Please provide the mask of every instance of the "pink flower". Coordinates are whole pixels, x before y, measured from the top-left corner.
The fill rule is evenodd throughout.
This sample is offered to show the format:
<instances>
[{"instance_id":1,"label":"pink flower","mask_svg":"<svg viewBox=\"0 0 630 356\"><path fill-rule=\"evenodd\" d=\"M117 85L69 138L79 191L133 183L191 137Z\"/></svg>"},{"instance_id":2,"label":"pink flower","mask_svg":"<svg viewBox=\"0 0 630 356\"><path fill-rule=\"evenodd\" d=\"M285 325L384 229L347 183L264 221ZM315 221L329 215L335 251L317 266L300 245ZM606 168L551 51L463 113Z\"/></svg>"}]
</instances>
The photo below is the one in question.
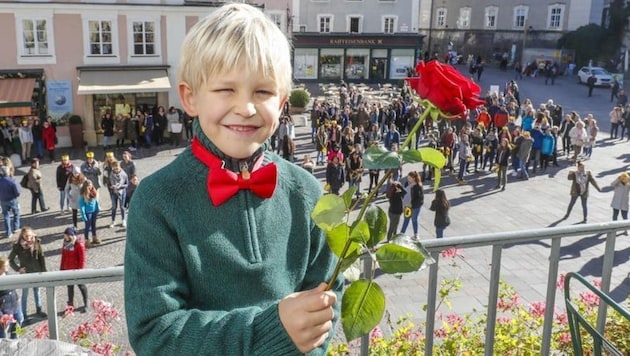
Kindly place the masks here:
<instances>
[{"instance_id":1,"label":"pink flower","mask_svg":"<svg viewBox=\"0 0 630 356\"><path fill-rule=\"evenodd\" d=\"M565 312L558 314L557 312L556 317L556 321L561 325L567 325L568 323L568 316L566 312Z\"/></svg>"},{"instance_id":2,"label":"pink flower","mask_svg":"<svg viewBox=\"0 0 630 356\"><path fill-rule=\"evenodd\" d=\"M602 282L601 279L594 279L596 280L592 280L594 281L592 282L594 286L600 289L601 289Z\"/></svg>"},{"instance_id":3,"label":"pink flower","mask_svg":"<svg viewBox=\"0 0 630 356\"><path fill-rule=\"evenodd\" d=\"M460 316L456 314L448 314L446 317L446 322L455 328L457 328L461 327L464 323L464 319Z\"/></svg>"},{"instance_id":4,"label":"pink flower","mask_svg":"<svg viewBox=\"0 0 630 356\"><path fill-rule=\"evenodd\" d=\"M64 313L62 317L63 318L65 319L66 318L74 315L74 307L71 305L67 305Z\"/></svg>"},{"instance_id":5,"label":"pink flower","mask_svg":"<svg viewBox=\"0 0 630 356\"><path fill-rule=\"evenodd\" d=\"M38 325L35 329L35 338L38 339L42 339L49 338L49 334L48 323L46 322L42 322L38 324Z\"/></svg>"},{"instance_id":6,"label":"pink flower","mask_svg":"<svg viewBox=\"0 0 630 356\"><path fill-rule=\"evenodd\" d=\"M382 338L383 336L382 330L377 326L371 331L370 336L370 340L377 338Z\"/></svg>"},{"instance_id":7,"label":"pink flower","mask_svg":"<svg viewBox=\"0 0 630 356\"><path fill-rule=\"evenodd\" d=\"M510 323L511 319L509 317L505 316L501 316L497 318L498 323L502 324L506 324Z\"/></svg>"},{"instance_id":8,"label":"pink flower","mask_svg":"<svg viewBox=\"0 0 630 356\"><path fill-rule=\"evenodd\" d=\"M447 249L442 251L441 253L441 257L446 258L452 258L459 257L464 258L463 254L461 249L453 248L449 248Z\"/></svg>"},{"instance_id":9,"label":"pink flower","mask_svg":"<svg viewBox=\"0 0 630 356\"><path fill-rule=\"evenodd\" d=\"M443 328L441 328L434 331L434 333L435 337L440 338L446 338L448 336L446 330Z\"/></svg>"},{"instance_id":10,"label":"pink flower","mask_svg":"<svg viewBox=\"0 0 630 356\"><path fill-rule=\"evenodd\" d=\"M97 343L94 344L90 347L91 351L92 351L98 355L107 356L114 356L115 352L114 354L115 349L114 345L108 342L105 342L101 344Z\"/></svg>"},{"instance_id":11,"label":"pink flower","mask_svg":"<svg viewBox=\"0 0 630 356\"><path fill-rule=\"evenodd\" d=\"M561 344L569 344L572 342L571 339L570 333L564 332L559 335L558 342Z\"/></svg>"},{"instance_id":12,"label":"pink flower","mask_svg":"<svg viewBox=\"0 0 630 356\"><path fill-rule=\"evenodd\" d=\"M557 289L562 290L564 289L564 285L566 276L565 274L561 274L558 281L557 281L556 285Z\"/></svg>"},{"instance_id":13,"label":"pink flower","mask_svg":"<svg viewBox=\"0 0 630 356\"><path fill-rule=\"evenodd\" d=\"M16 321L13 315L11 314L5 314L0 317L0 325L1 325L3 329L7 330L11 324L16 323Z\"/></svg>"},{"instance_id":14,"label":"pink flower","mask_svg":"<svg viewBox=\"0 0 630 356\"><path fill-rule=\"evenodd\" d=\"M543 317L545 312L546 306L545 302L535 302L529 305L529 313L533 316L537 318L539 318Z\"/></svg>"},{"instance_id":15,"label":"pink flower","mask_svg":"<svg viewBox=\"0 0 630 356\"><path fill-rule=\"evenodd\" d=\"M595 293L589 292L583 292L585 293L580 293L580 297L581 301L587 305L589 307L594 307L598 305L599 305L599 299L600 299Z\"/></svg>"},{"instance_id":16,"label":"pink flower","mask_svg":"<svg viewBox=\"0 0 630 356\"><path fill-rule=\"evenodd\" d=\"M518 305L519 301L519 298L517 294L513 294L509 299L504 297L500 298L498 302L497 303L497 307L502 311L507 311Z\"/></svg>"}]
</instances>

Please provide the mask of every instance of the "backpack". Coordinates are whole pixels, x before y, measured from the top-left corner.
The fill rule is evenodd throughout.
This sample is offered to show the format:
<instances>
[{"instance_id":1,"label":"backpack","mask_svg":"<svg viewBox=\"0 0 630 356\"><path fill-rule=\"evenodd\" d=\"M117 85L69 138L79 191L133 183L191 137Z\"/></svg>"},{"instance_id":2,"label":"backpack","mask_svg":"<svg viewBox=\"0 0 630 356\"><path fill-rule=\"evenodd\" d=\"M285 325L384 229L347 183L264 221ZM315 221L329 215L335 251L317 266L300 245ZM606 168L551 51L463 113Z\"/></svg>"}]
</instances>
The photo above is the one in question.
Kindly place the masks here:
<instances>
[{"instance_id":1,"label":"backpack","mask_svg":"<svg viewBox=\"0 0 630 356\"><path fill-rule=\"evenodd\" d=\"M28 188L28 174L27 174L23 176L20 182L21 187L26 188Z\"/></svg>"}]
</instances>

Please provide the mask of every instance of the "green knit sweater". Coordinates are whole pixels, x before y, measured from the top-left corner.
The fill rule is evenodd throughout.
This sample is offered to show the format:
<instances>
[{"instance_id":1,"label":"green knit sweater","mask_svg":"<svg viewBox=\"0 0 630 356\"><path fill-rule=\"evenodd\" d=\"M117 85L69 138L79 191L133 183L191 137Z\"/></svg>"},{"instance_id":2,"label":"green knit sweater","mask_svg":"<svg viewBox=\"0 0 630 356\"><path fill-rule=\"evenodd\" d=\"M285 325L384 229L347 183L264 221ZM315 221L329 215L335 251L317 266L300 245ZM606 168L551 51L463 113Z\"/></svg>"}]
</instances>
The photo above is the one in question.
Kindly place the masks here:
<instances>
[{"instance_id":1,"label":"green knit sweater","mask_svg":"<svg viewBox=\"0 0 630 356\"><path fill-rule=\"evenodd\" d=\"M219 207L212 206L206 189L207 167L193 156L189 147L170 164L144 179L135 192L129 215L125 259L125 305L130 343L138 355L287 355L300 354L281 324L278 313L278 301L290 293L311 289L330 278L337 259L328 248L324 233L313 224L310 213L321 194L321 187L310 173L270 152L265 152L266 160L274 161L278 167L278 183L274 196L264 200L244 189ZM335 309L335 321L339 318L343 280L340 276L334 287L339 297ZM216 150L196 124L195 133L205 147ZM329 342L308 354L325 355Z\"/></svg>"}]
</instances>

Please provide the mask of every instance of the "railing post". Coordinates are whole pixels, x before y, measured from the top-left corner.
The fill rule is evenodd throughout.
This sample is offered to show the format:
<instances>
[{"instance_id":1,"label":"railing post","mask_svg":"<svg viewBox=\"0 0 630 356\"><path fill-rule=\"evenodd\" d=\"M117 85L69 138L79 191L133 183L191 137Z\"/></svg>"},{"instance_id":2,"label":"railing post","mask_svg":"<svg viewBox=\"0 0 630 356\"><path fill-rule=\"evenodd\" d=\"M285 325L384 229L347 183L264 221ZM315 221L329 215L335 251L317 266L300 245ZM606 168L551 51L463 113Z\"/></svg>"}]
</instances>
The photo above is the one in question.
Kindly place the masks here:
<instances>
[{"instance_id":1,"label":"railing post","mask_svg":"<svg viewBox=\"0 0 630 356\"><path fill-rule=\"evenodd\" d=\"M616 238L617 231L609 231L607 235L605 246L605 251L603 259L602 271L601 290L603 293L608 294L610 290L611 278L614 261L614 257ZM607 315L607 304L600 302L598 310L597 329L603 336L604 333L605 323Z\"/></svg>"},{"instance_id":2,"label":"railing post","mask_svg":"<svg viewBox=\"0 0 630 356\"><path fill-rule=\"evenodd\" d=\"M551 338L555 306L556 288L556 282L558 277L560 253L561 241L561 237L552 238L548 275L544 321L543 328L541 351L541 355L549 355L551 346Z\"/></svg>"},{"instance_id":3,"label":"railing post","mask_svg":"<svg viewBox=\"0 0 630 356\"><path fill-rule=\"evenodd\" d=\"M371 282L372 278L372 257L368 256L363 257L364 269L363 274L364 272L364 278ZM361 356L369 356L370 337L369 333L361 337Z\"/></svg>"},{"instance_id":4,"label":"railing post","mask_svg":"<svg viewBox=\"0 0 630 356\"><path fill-rule=\"evenodd\" d=\"M426 325L425 332L425 356L431 356L433 347L434 339L435 320L436 308L436 300L438 276L439 252L431 252L432 256L435 262L429 266L429 275L427 295Z\"/></svg>"},{"instance_id":5,"label":"railing post","mask_svg":"<svg viewBox=\"0 0 630 356\"><path fill-rule=\"evenodd\" d=\"M48 319L49 339L59 340L58 324L57 319L57 312L55 290L55 286L47 287L46 286L47 307L48 315Z\"/></svg>"},{"instance_id":6,"label":"railing post","mask_svg":"<svg viewBox=\"0 0 630 356\"><path fill-rule=\"evenodd\" d=\"M504 245L496 244L492 246L492 264L491 269L488 308L485 344L485 356L493 356L494 338L496 319L500 276L501 264L501 258L503 246Z\"/></svg>"}]
</instances>

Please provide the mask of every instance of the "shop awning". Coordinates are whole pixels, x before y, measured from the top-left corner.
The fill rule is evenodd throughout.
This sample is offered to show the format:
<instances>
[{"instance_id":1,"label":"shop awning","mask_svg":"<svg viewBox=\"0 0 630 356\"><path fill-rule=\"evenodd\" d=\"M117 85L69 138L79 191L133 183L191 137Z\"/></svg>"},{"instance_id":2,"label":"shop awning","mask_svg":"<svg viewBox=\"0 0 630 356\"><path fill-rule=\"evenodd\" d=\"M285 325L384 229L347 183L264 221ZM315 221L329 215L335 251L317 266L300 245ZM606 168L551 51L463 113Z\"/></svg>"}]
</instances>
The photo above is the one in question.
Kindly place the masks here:
<instances>
[{"instance_id":1,"label":"shop awning","mask_svg":"<svg viewBox=\"0 0 630 356\"><path fill-rule=\"evenodd\" d=\"M33 92L35 85L35 78L14 78L10 79L0 79L0 116L26 116L31 115L32 100Z\"/></svg>"},{"instance_id":2,"label":"shop awning","mask_svg":"<svg viewBox=\"0 0 630 356\"><path fill-rule=\"evenodd\" d=\"M128 93L149 92L161 92L168 91L171 87L167 72L166 70L157 69L143 70L140 69L136 70L97 70L91 71L81 70L79 77L80 79L77 93L80 95L95 94Z\"/></svg>"}]
</instances>

